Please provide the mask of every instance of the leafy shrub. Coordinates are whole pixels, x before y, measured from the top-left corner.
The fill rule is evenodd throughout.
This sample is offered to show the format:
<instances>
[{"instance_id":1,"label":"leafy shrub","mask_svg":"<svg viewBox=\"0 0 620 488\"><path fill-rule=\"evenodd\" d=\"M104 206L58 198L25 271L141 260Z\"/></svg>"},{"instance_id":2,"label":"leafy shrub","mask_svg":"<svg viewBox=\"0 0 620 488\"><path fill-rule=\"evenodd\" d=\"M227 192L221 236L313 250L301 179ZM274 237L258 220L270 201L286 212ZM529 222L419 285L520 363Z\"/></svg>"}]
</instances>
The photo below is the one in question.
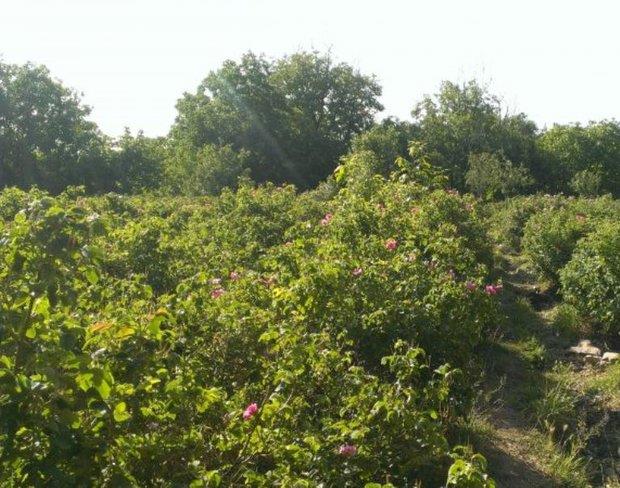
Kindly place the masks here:
<instances>
[{"instance_id":1,"label":"leafy shrub","mask_svg":"<svg viewBox=\"0 0 620 488\"><path fill-rule=\"evenodd\" d=\"M198 150L179 144L172 152L165 163L165 170L169 190L176 194L189 195L217 195L225 188L236 188L238 179L249 174L246 168L247 155L244 151L236 152L229 146L206 145Z\"/></svg>"},{"instance_id":2,"label":"leafy shrub","mask_svg":"<svg viewBox=\"0 0 620 488\"><path fill-rule=\"evenodd\" d=\"M604 221L608 219L617 219L620 214L620 210L617 203L610 198L602 197L594 200L567 200L562 208L554 209L546 209L532 216L525 225L523 240L523 250L531 265L541 276L554 284L558 283L560 269L571 259L572 253L578 241L597 227Z\"/></svg>"},{"instance_id":3,"label":"leafy shrub","mask_svg":"<svg viewBox=\"0 0 620 488\"><path fill-rule=\"evenodd\" d=\"M604 222L592 233L579 242L571 260L560 273L561 287L563 296L567 302L575 306L583 315L600 324L605 332L620 332L620 222Z\"/></svg>"},{"instance_id":4,"label":"leafy shrub","mask_svg":"<svg viewBox=\"0 0 620 488\"><path fill-rule=\"evenodd\" d=\"M0 195L0 221L4 220L7 221L12 220L19 211L25 208L33 201L46 195L45 192L33 189L28 192L14 187L3 189Z\"/></svg>"},{"instance_id":5,"label":"leafy shrub","mask_svg":"<svg viewBox=\"0 0 620 488\"><path fill-rule=\"evenodd\" d=\"M603 183L603 172L600 166L586 169L578 172L571 178L570 186L574 192L581 196L588 197L594 197L600 194Z\"/></svg>"},{"instance_id":6,"label":"leafy shrub","mask_svg":"<svg viewBox=\"0 0 620 488\"><path fill-rule=\"evenodd\" d=\"M243 184L236 192L226 190L218 197L190 198L121 197L112 194L94 198L35 198L0 229L5 252L0 256L0 483L4 485L218 486L354 486L391 481L396 487L419 480L436 487L446 480L452 449L446 438L447 426L468 409L478 368L475 351L496 318L497 299L484 291L492 258L488 241L471 199L442 189L430 190L420 183L378 178L366 189L346 185L331 199L297 195L294 188ZM478 478L485 466L469 457L452 475Z\"/></svg>"},{"instance_id":7,"label":"leafy shrub","mask_svg":"<svg viewBox=\"0 0 620 488\"><path fill-rule=\"evenodd\" d=\"M494 203L487 203L483 208L483 212L489 225L489 233L495 241L500 243L515 251L519 251L521 247L521 242L526 222L535 214L547 209L551 211L564 206L564 199L560 197L545 195L532 195L530 196L519 196L507 199L503 201Z\"/></svg>"},{"instance_id":8,"label":"leafy shrub","mask_svg":"<svg viewBox=\"0 0 620 488\"><path fill-rule=\"evenodd\" d=\"M495 482L486 473L486 468L487 464L486 460L482 455L469 452L465 449L458 449L452 454L455 460L449 470L446 487L473 488L495 488Z\"/></svg>"},{"instance_id":9,"label":"leafy shrub","mask_svg":"<svg viewBox=\"0 0 620 488\"><path fill-rule=\"evenodd\" d=\"M534 185L534 180L530 174L528 169L522 166L515 165L501 155L489 153L470 154L468 161L468 169L465 175L466 187L477 196L489 200L508 197L525 192Z\"/></svg>"}]
</instances>

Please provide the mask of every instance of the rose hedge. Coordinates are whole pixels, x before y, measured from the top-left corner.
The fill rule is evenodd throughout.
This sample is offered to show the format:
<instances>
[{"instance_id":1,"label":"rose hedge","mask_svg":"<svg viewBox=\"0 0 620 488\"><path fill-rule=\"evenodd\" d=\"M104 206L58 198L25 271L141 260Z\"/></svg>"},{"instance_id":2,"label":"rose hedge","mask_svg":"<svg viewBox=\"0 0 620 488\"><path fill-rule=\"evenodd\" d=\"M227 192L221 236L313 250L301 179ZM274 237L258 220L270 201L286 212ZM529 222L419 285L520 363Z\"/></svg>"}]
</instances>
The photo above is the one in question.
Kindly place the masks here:
<instances>
[{"instance_id":1,"label":"rose hedge","mask_svg":"<svg viewBox=\"0 0 620 488\"><path fill-rule=\"evenodd\" d=\"M425 189L413 183L378 180L360 192L344 187L332 198L296 194L292 187L245 186L216 198L94 197L32 195L20 211L6 210L0 232L0 476L2 486L239 486L405 486L419 480L433 487L467 478L472 486L492 486L480 458L452 448L446 438L447 426L467 410L478 368L475 351L496 318L497 287L489 285L490 249L473 200L451 192Z\"/></svg>"},{"instance_id":2,"label":"rose hedge","mask_svg":"<svg viewBox=\"0 0 620 488\"><path fill-rule=\"evenodd\" d=\"M578 241L598 227L602 222L617 220L620 216L620 206L617 201L609 197L601 197L596 199L578 199L568 198L561 202L559 207L553 206L534 214L527 222L524 229L522 244L523 251L535 271L544 279L555 285L559 283L559 270L569 262Z\"/></svg>"},{"instance_id":3,"label":"rose hedge","mask_svg":"<svg viewBox=\"0 0 620 488\"><path fill-rule=\"evenodd\" d=\"M601 326L603 332L620 333L620 222L608 222L602 224L593 232L578 242L570 262L560 272L561 290L564 298L567 302L574 305L584 316L589 318Z\"/></svg>"}]
</instances>

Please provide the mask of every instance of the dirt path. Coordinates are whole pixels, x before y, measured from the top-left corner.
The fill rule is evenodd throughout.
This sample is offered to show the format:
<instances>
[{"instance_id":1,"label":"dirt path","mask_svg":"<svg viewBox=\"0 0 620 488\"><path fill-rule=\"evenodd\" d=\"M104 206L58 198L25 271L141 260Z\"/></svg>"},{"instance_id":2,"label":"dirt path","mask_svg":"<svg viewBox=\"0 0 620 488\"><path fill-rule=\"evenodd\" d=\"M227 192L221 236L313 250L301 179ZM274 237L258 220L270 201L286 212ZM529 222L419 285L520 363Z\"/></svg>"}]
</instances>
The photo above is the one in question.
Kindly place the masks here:
<instances>
[{"instance_id":1,"label":"dirt path","mask_svg":"<svg viewBox=\"0 0 620 488\"><path fill-rule=\"evenodd\" d=\"M500 408L495 410L489 420L492 431L489 444L481 448L489 463L491 473L497 484L498 488L543 488L554 486L554 482L545 472L544 468L530 446L532 432L522 425L514 426L516 412L506 408Z\"/></svg>"},{"instance_id":2,"label":"dirt path","mask_svg":"<svg viewBox=\"0 0 620 488\"><path fill-rule=\"evenodd\" d=\"M557 303L553 295L540 292L533 277L518 267L515 261L508 259L502 265L502 275L506 291L503 298L503 308L506 314L506 321L498 332L498 338L487 352L487 370L484 385L485 395L478 427L481 431L475 446L487 457L490 472L499 487L513 488L609 486L615 488L620 484L602 485L602 477L592 470L609 470L605 465L613 464L618 454L613 452L617 426L613 422L613 406L615 401L620 401L620 394L602 402L587 397L586 388L580 391L579 386L589 384L603 372L589 367L565 354L570 341L560 336L550 323L550 312ZM558 363L569 366L571 384L575 385L574 395L579 402L588 405L580 410L584 417L584 422L599 423L605 427L601 431L592 433L593 439L584 440L585 449L579 455L562 449L533 419L532 404L544 393L552 368ZM597 402L596 411L588 412L590 402ZM584 460L588 456L592 457L589 471ZM571 477L572 465L581 472ZM539 362L537 346L543 353ZM594 483L586 482L586 475L590 476Z\"/></svg>"}]
</instances>

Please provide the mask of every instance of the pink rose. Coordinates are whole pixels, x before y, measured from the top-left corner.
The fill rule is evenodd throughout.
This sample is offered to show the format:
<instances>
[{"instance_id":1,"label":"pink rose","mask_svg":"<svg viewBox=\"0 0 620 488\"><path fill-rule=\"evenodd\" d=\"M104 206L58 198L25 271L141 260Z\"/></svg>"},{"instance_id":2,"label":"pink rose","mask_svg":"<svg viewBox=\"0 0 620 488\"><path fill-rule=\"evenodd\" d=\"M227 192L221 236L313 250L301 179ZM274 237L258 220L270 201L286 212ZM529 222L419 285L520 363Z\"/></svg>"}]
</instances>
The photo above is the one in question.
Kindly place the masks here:
<instances>
[{"instance_id":1,"label":"pink rose","mask_svg":"<svg viewBox=\"0 0 620 488\"><path fill-rule=\"evenodd\" d=\"M477 287L476 284L471 281L467 281L465 285L466 289L470 292L471 292L475 291Z\"/></svg>"},{"instance_id":2,"label":"pink rose","mask_svg":"<svg viewBox=\"0 0 620 488\"><path fill-rule=\"evenodd\" d=\"M398 243L395 239L391 238L389 239L387 239L385 243L385 248L391 251L393 251L398 247Z\"/></svg>"},{"instance_id":3,"label":"pink rose","mask_svg":"<svg viewBox=\"0 0 620 488\"><path fill-rule=\"evenodd\" d=\"M341 455L345 457L350 457L354 456L357 452L357 447L354 445L348 444L344 444L339 447L338 452Z\"/></svg>"},{"instance_id":4,"label":"pink rose","mask_svg":"<svg viewBox=\"0 0 620 488\"><path fill-rule=\"evenodd\" d=\"M234 271L232 271L229 276L230 280L235 281L239 279L240 278L240 274L238 272Z\"/></svg>"},{"instance_id":5,"label":"pink rose","mask_svg":"<svg viewBox=\"0 0 620 488\"><path fill-rule=\"evenodd\" d=\"M485 286L485 292L489 295L495 295L502 291L503 287L501 284L494 285L490 284Z\"/></svg>"},{"instance_id":6,"label":"pink rose","mask_svg":"<svg viewBox=\"0 0 620 488\"><path fill-rule=\"evenodd\" d=\"M351 273L353 276L358 277L362 275L363 274L363 270L361 267L357 267L353 269Z\"/></svg>"},{"instance_id":7,"label":"pink rose","mask_svg":"<svg viewBox=\"0 0 620 488\"><path fill-rule=\"evenodd\" d=\"M322 220L321 218L320 224L324 226L329 224L331 221L333 217L334 216L330 213L326 213Z\"/></svg>"},{"instance_id":8,"label":"pink rose","mask_svg":"<svg viewBox=\"0 0 620 488\"><path fill-rule=\"evenodd\" d=\"M222 288L215 288L211 293L211 297L215 299L216 299L222 296L225 292L226 291Z\"/></svg>"},{"instance_id":9,"label":"pink rose","mask_svg":"<svg viewBox=\"0 0 620 488\"><path fill-rule=\"evenodd\" d=\"M252 403L247 406L242 415L244 421L250 420L259 410L257 403Z\"/></svg>"}]
</instances>

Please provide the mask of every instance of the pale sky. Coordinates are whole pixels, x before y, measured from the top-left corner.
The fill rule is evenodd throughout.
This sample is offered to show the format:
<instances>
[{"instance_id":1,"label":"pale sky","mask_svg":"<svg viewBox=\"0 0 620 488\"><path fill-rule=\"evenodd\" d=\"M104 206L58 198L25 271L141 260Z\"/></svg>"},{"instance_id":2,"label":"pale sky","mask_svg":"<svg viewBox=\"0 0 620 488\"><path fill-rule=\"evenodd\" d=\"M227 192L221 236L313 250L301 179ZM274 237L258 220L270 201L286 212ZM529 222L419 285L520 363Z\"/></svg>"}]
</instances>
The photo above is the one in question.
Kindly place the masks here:
<instances>
[{"instance_id":1,"label":"pale sky","mask_svg":"<svg viewBox=\"0 0 620 488\"><path fill-rule=\"evenodd\" d=\"M193 91L210 70L217 69L226 58L237 59L248 50L274 57L304 49L331 50L336 59L350 63L365 73L375 73L383 87L384 116L393 115L407 119L414 104L426 93L435 93L442 80L463 81L475 77L487 83L512 109L525 112L541 126L557 121L562 123L620 117L620 0L510 0L382 0L314 0L305 2L285 0L0 0L0 54L4 62L46 64L54 76L83 94L83 100L94 109L91 117L108 135L119 135L126 126L152 136L165 135L174 119L176 101L184 91Z\"/></svg>"}]
</instances>

